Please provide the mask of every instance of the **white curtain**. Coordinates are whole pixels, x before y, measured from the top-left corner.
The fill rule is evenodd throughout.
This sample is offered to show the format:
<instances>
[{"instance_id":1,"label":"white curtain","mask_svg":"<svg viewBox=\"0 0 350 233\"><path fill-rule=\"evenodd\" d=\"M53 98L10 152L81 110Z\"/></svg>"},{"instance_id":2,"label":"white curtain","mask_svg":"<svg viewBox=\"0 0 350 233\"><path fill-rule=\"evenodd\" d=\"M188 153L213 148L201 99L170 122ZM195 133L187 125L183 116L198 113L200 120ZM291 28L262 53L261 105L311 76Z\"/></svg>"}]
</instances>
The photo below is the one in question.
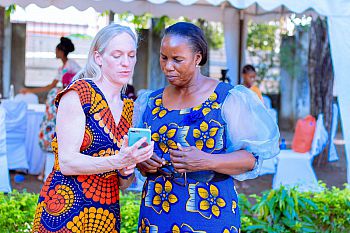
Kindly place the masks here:
<instances>
[{"instance_id":1,"label":"white curtain","mask_svg":"<svg viewBox=\"0 0 350 233\"><path fill-rule=\"evenodd\" d=\"M331 50L332 57L335 77L335 91L338 96L339 107L342 125L343 136L345 141L345 149L347 161L347 180L350 184L350 96L349 92L350 84L350 74L349 70L350 66L350 40L347 38L350 38L350 17L329 17L328 20L329 31Z\"/></svg>"}]
</instances>

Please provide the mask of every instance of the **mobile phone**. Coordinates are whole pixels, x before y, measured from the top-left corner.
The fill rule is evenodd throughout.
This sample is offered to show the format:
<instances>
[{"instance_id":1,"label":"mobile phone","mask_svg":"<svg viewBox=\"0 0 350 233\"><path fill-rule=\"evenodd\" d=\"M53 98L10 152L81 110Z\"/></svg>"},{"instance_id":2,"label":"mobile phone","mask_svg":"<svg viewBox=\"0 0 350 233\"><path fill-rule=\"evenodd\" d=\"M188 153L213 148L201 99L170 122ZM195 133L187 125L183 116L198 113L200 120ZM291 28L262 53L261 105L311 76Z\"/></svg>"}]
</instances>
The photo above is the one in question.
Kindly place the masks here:
<instances>
[{"instance_id":1,"label":"mobile phone","mask_svg":"<svg viewBox=\"0 0 350 233\"><path fill-rule=\"evenodd\" d=\"M150 129L140 128L129 128L128 135L128 146L132 146L133 145L142 138L144 137L147 139L146 142L142 144L140 148L141 148L145 147L151 143L151 131Z\"/></svg>"}]
</instances>

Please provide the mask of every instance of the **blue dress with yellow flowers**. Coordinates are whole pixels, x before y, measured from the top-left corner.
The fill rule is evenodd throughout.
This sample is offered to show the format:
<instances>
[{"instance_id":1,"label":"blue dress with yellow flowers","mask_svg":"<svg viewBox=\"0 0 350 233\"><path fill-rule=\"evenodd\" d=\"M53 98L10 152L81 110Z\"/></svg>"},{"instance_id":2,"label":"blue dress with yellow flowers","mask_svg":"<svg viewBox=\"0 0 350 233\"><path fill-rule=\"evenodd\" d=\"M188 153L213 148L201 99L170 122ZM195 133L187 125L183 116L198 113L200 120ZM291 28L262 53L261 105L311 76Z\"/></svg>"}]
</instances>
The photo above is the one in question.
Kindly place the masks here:
<instances>
[{"instance_id":1,"label":"blue dress with yellow flowers","mask_svg":"<svg viewBox=\"0 0 350 233\"><path fill-rule=\"evenodd\" d=\"M169 149L178 150L177 143L180 143L183 147L194 146L203 151L213 154L223 154L240 149L245 149L257 155L256 169L236 177L230 176L218 181L200 182L187 177L187 184L179 178L168 178L159 173L148 175L143 188L139 220L138 232L162 233L169 232L227 233L240 232L240 217L237 194L234 184L234 178L243 179L255 177L261 164L262 159L274 156L278 151L278 128L269 116L260 101L247 89L241 86L234 87L224 83L219 83L215 90L205 102L198 106L191 108L179 110L169 110L162 105L162 97L164 89L142 95L135 105L135 111L139 111L139 116L134 116L134 126L151 128L152 138L155 143L155 154L170 161ZM245 111L250 121L256 118L255 114L261 112L266 123L259 120L258 124L262 123L261 127L263 136L255 132L259 129L251 130L252 134L244 138L235 135L243 131L235 131L235 126L239 127L237 115ZM259 143L263 149L254 144ZM253 111L257 113L248 114ZM271 147L268 151L266 147Z\"/></svg>"}]
</instances>

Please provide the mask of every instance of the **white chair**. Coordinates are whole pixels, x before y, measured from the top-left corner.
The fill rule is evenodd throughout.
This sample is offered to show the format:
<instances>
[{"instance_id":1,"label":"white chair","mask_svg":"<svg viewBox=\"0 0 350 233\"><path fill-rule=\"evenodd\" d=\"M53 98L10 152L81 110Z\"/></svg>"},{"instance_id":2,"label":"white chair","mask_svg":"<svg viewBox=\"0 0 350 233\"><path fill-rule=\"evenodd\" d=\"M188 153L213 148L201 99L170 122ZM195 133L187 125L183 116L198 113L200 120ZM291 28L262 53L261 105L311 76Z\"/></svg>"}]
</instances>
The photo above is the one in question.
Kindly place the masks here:
<instances>
[{"instance_id":1,"label":"white chair","mask_svg":"<svg viewBox=\"0 0 350 233\"><path fill-rule=\"evenodd\" d=\"M39 102L38 96L32 93L20 94L22 93L15 95L15 101L23 101L27 103L28 104L38 104Z\"/></svg>"},{"instance_id":2,"label":"white chair","mask_svg":"<svg viewBox=\"0 0 350 233\"><path fill-rule=\"evenodd\" d=\"M27 104L22 101L19 102L11 100L6 100L2 102L2 105L5 110L6 115L5 116L6 138L7 152L8 168L11 170L21 170L28 171L29 167L27 159L25 143L25 138L27 126Z\"/></svg>"},{"instance_id":3,"label":"white chair","mask_svg":"<svg viewBox=\"0 0 350 233\"><path fill-rule=\"evenodd\" d=\"M30 174L37 175L41 173L44 167L46 157L44 152L39 145L40 123L42 122L45 112L38 109L34 109L39 111L29 110L32 105L28 105L27 118L27 129L25 139L25 143L27 158L29 169L28 173Z\"/></svg>"},{"instance_id":4,"label":"white chair","mask_svg":"<svg viewBox=\"0 0 350 233\"><path fill-rule=\"evenodd\" d=\"M294 152L293 150L281 150L279 155L277 157L277 168L276 173L273 180L273 189L278 189L282 185L286 187L297 187L299 191L320 191L322 187L319 187L318 182L316 175L312 166L313 158L321 153L327 143L328 135L323 123L323 116L321 113L318 117L316 125L315 133L313 138L311 150L309 152L303 153Z\"/></svg>"},{"instance_id":5,"label":"white chair","mask_svg":"<svg viewBox=\"0 0 350 233\"><path fill-rule=\"evenodd\" d=\"M46 180L50 173L51 173L54 166L55 158L54 154L50 152L44 152L44 154L46 158L44 173L44 181Z\"/></svg>"},{"instance_id":6,"label":"white chair","mask_svg":"<svg viewBox=\"0 0 350 233\"><path fill-rule=\"evenodd\" d=\"M0 105L0 192L6 192L4 193L11 192L11 190L10 179L8 165L6 151L7 146L6 145L6 139L5 118L5 111Z\"/></svg>"}]
</instances>

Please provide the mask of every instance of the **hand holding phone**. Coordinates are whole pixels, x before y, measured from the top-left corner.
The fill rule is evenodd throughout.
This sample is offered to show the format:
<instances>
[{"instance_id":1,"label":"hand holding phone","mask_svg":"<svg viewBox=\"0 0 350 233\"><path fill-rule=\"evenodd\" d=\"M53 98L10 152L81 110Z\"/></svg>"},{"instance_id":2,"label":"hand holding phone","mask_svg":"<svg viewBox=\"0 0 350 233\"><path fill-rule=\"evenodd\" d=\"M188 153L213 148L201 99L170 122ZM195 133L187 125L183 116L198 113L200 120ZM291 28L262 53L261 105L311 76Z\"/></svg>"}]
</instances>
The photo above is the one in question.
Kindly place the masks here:
<instances>
[{"instance_id":1,"label":"hand holding phone","mask_svg":"<svg viewBox=\"0 0 350 233\"><path fill-rule=\"evenodd\" d=\"M150 129L140 128L130 128L128 132L128 146L132 146L133 145L138 141L143 138L146 138L146 142L142 144L140 148L142 148L146 147L146 146L151 144L151 131Z\"/></svg>"}]
</instances>

